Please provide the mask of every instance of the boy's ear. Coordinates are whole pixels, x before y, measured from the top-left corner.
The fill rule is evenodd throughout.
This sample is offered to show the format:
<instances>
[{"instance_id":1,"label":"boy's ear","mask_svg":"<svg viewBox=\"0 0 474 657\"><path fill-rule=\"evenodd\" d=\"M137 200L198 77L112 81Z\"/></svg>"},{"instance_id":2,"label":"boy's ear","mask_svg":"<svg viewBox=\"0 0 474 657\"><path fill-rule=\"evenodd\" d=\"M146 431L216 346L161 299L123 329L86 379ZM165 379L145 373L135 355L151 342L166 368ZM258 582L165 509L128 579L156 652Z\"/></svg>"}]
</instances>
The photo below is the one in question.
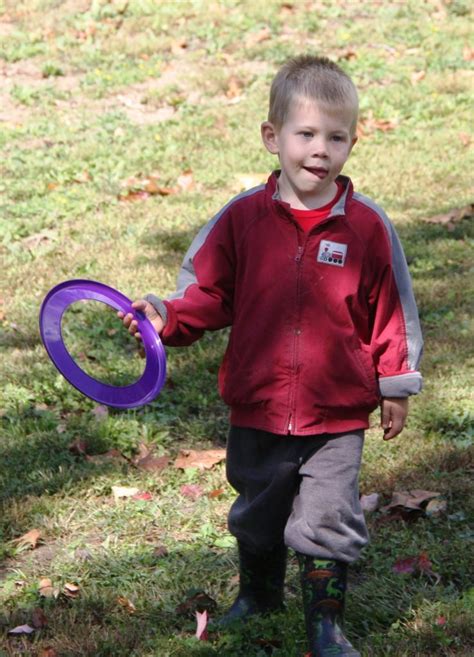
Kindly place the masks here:
<instances>
[{"instance_id":1,"label":"boy's ear","mask_svg":"<svg viewBox=\"0 0 474 657\"><path fill-rule=\"evenodd\" d=\"M275 154L279 154L278 138L278 134L276 129L273 124L268 121L266 121L261 124L261 134L262 140L266 148L270 153Z\"/></svg>"}]
</instances>

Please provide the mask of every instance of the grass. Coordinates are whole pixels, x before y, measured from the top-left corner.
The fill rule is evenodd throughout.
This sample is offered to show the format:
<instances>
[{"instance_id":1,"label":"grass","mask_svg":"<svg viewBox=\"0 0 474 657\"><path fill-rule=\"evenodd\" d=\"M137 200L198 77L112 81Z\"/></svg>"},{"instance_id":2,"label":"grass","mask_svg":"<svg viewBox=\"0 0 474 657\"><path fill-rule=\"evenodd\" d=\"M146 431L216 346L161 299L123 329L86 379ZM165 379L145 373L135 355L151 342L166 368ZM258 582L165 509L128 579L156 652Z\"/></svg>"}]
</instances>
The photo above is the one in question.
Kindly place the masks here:
<instances>
[{"instance_id":1,"label":"grass","mask_svg":"<svg viewBox=\"0 0 474 657\"><path fill-rule=\"evenodd\" d=\"M352 571L347 616L348 633L364 657L446 657L473 653L472 522L472 329L472 228L468 217L450 228L424 220L469 203L472 164L469 143L472 60L469 4L463 0L391 3L189 1L156 3L149 0L34 0L0 3L0 32L4 37L0 102L0 247L2 262L0 289L0 424L0 656L45 655L49 646L61 657L300 656L306 651L295 561L289 563L287 613L257 620L239 632L214 635L209 643L196 641L193 608L180 615L175 609L201 589L223 610L235 594L236 553L226 529L226 512L233 499L222 463L209 470L178 470L171 464L181 448L205 449L225 446L227 417L214 385L225 342L225 334L209 334L191 348L168 350L169 382L157 400L141 410L103 414L62 379L47 358L38 336L37 319L41 299L54 284L75 277L98 279L134 297L148 291L171 293L182 254L201 225L250 179L258 182L276 164L259 144L259 123L265 119L268 85L278 64L287 56L309 50L331 56L346 68L360 88L363 134L346 168L358 190L376 199L394 220L408 255L426 341L423 394L413 400L409 424L402 437L390 445L381 441L375 414L368 436L361 478L362 493L378 492L387 503L394 490L423 489L441 492L448 510L438 517L388 521L382 511L368 516L372 542ZM143 365L108 309L88 304L71 307L64 324L68 346L88 372L114 384L136 378ZM139 181L151 176L176 193L133 201L119 200L133 177ZM170 466L158 473L131 465L143 442L170 458ZM433 571L401 576L391 569L396 561L423 553L430 559ZM30 637L8 637L8 629L31 621L33 609L42 608L48 622ZM111 488L119 484L151 493L152 500L114 499ZM33 550L14 541L35 527L43 539ZM40 596L39 581L46 576L60 592L57 598ZM71 443L85 442L89 458L69 450ZM197 500L182 494L189 485L201 487ZM64 584L78 584L79 596L65 596ZM183 173L192 171L192 186L178 186ZM109 456L114 448L127 458Z\"/></svg>"}]
</instances>

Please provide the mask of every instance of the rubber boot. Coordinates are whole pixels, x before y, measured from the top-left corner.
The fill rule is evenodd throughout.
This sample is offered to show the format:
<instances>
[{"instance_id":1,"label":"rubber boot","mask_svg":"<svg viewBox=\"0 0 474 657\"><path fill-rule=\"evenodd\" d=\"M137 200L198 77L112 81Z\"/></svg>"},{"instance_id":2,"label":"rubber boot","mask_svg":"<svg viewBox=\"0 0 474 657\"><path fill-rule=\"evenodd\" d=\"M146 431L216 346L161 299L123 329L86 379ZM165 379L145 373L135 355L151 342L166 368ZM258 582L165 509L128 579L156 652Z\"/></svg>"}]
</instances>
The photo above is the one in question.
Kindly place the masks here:
<instances>
[{"instance_id":1,"label":"rubber boot","mask_svg":"<svg viewBox=\"0 0 474 657\"><path fill-rule=\"evenodd\" d=\"M285 544L280 544L271 550L256 554L248 550L245 545L238 542L239 560L240 584L238 596L226 614L214 624L220 629L239 621L245 621L253 615L277 611L284 608L284 584L286 568L287 550Z\"/></svg>"},{"instance_id":2,"label":"rubber boot","mask_svg":"<svg viewBox=\"0 0 474 657\"><path fill-rule=\"evenodd\" d=\"M311 657L360 657L360 653L356 651L344 635L342 629L347 576L347 564L333 560L320 560L301 554L297 554L300 570L307 633Z\"/></svg>"}]
</instances>

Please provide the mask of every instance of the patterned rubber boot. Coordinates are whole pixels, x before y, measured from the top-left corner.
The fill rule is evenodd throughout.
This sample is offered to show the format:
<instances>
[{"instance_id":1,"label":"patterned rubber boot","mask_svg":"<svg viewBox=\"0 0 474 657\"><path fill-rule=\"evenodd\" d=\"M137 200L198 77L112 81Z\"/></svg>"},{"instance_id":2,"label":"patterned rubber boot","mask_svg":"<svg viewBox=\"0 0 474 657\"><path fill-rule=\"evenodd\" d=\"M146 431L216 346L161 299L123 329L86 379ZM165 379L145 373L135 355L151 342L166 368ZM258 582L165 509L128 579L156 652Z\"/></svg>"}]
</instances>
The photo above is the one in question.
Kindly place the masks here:
<instances>
[{"instance_id":1,"label":"patterned rubber boot","mask_svg":"<svg viewBox=\"0 0 474 657\"><path fill-rule=\"evenodd\" d=\"M301 554L297 554L300 570L305 615L306 627L310 650L308 657L360 657L360 653L356 651L344 635L342 628L347 576L347 565L339 561L331 560L321 560Z\"/></svg>"},{"instance_id":2,"label":"patterned rubber boot","mask_svg":"<svg viewBox=\"0 0 474 657\"><path fill-rule=\"evenodd\" d=\"M215 623L216 628L220 629L236 622L245 622L248 618L257 614L267 613L284 609L284 583L286 570L287 548L282 544L269 551L256 554L248 551L244 545L238 542L239 557L240 583L238 596L227 613Z\"/></svg>"}]
</instances>

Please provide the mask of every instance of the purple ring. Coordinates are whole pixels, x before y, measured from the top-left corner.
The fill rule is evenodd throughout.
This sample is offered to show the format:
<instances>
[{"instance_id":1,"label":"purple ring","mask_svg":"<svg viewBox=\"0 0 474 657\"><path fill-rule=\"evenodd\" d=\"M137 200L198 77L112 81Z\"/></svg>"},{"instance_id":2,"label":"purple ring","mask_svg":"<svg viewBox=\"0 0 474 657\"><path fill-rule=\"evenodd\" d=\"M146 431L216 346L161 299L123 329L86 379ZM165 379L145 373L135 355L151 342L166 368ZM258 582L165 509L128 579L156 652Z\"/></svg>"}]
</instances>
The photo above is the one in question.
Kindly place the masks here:
<instances>
[{"instance_id":1,"label":"purple ring","mask_svg":"<svg viewBox=\"0 0 474 657\"><path fill-rule=\"evenodd\" d=\"M39 320L41 337L48 354L56 367L69 383L85 395L102 404L119 408L132 408L149 403L158 395L166 380L166 355L162 343L151 322L141 313L132 308L132 301L117 290L96 281L77 279L63 282L50 290L42 303ZM101 302L125 314L132 313L137 321L146 357L146 364L142 376L133 384L125 386L112 386L94 379L81 369L72 358L65 345L62 336L61 325L63 314L70 305L80 300L92 300Z\"/></svg>"}]
</instances>

